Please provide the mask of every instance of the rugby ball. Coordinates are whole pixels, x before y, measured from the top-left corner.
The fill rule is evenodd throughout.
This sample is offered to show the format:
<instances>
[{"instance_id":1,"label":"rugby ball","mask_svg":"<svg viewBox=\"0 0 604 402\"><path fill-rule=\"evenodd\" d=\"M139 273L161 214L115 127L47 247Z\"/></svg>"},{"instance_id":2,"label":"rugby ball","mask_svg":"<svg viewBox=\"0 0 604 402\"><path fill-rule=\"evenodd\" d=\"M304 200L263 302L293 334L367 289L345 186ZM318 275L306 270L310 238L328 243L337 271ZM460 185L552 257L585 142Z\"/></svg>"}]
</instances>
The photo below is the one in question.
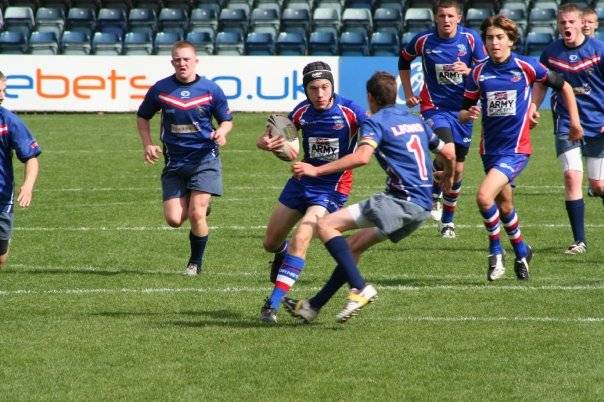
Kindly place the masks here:
<instances>
[{"instance_id":1,"label":"rugby ball","mask_svg":"<svg viewBox=\"0 0 604 402\"><path fill-rule=\"evenodd\" d=\"M284 161L292 161L296 159L300 149L297 130L292 121L285 116L276 114L271 114L267 120L267 127L269 130L269 136L274 137L283 137L285 140L284 145L280 148L272 151L275 156Z\"/></svg>"}]
</instances>

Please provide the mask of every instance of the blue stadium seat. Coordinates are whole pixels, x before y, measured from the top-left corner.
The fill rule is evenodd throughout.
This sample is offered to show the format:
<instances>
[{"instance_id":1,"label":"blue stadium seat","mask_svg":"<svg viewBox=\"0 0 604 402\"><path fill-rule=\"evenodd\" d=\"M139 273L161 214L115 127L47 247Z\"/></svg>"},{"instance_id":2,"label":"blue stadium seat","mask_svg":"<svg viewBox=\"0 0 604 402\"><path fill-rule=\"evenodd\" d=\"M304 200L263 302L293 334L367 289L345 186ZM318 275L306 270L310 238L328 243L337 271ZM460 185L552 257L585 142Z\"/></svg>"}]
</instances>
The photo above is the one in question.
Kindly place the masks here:
<instances>
[{"instance_id":1,"label":"blue stadium seat","mask_svg":"<svg viewBox=\"0 0 604 402\"><path fill-rule=\"evenodd\" d=\"M127 23L126 14L124 10L120 8L101 8L98 13L97 20L97 29L101 31L106 33L111 32L117 35L121 41L127 29Z\"/></svg>"},{"instance_id":2,"label":"blue stadium seat","mask_svg":"<svg viewBox=\"0 0 604 402\"><path fill-rule=\"evenodd\" d=\"M604 25L604 2L602 2L600 6L595 7L595 11L600 25ZM604 30L604 26L600 28Z\"/></svg>"},{"instance_id":3,"label":"blue stadium seat","mask_svg":"<svg viewBox=\"0 0 604 402\"><path fill-rule=\"evenodd\" d=\"M63 31L63 35L60 42L61 52L62 54L77 55L85 55L90 54L91 50L90 40L88 35L84 32L80 31L68 31Z\"/></svg>"},{"instance_id":4,"label":"blue stadium seat","mask_svg":"<svg viewBox=\"0 0 604 402\"><path fill-rule=\"evenodd\" d=\"M524 11L525 15L528 15L529 8L529 4L527 1L523 0L503 0L500 5L500 9L510 9L508 10L517 9L521 9Z\"/></svg>"},{"instance_id":5,"label":"blue stadium seat","mask_svg":"<svg viewBox=\"0 0 604 402\"><path fill-rule=\"evenodd\" d=\"M222 31L217 33L215 40L214 51L216 55L242 55L244 52L244 43L242 34L238 31Z\"/></svg>"},{"instance_id":6,"label":"blue stadium seat","mask_svg":"<svg viewBox=\"0 0 604 402\"><path fill-rule=\"evenodd\" d=\"M466 10L465 22L465 26L478 30L484 19L488 18L491 14L491 10L486 8L470 8Z\"/></svg>"},{"instance_id":7,"label":"blue stadium seat","mask_svg":"<svg viewBox=\"0 0 604 402\"><path fill-rule=\"evenodd\" d=\"M383 32L391 32L397 34L403 30L403 24L402 15L400 9L394 8L377 8L374 13L373 18L373 30Z\"/></svg>"},{"instance_id":8,"label":"blue stadium seat","mask_svg":"<svg viewBox=\"0 0 604 402\"><path fill-rule=\"evenodd\" d=\"M123 53L126 55L151 55L153 52L153 43L152 38L150 34L146 32L128 32L125 36L123 46Z\"/></svg>"},{"instance_id":9,"label":"blue stadium seat","mask_svg":"<svg viewBox=\"0 0 604 402\"><path fill-rule=\"evenodd\" d=\"M186 40L193 44L198 54L212 55L214 52L214 36L210 32L204 31L191 31L186 35Z\"/></svg>"},{"instance_id":10,"label":"blue stadium seat","mask_svg":"<svg viewBox=\"0 0 604 402\"><path fill-rule=\"evenodd\" d=\"M163 5L161 0L133 0L132 3L133 4L132 8L143 8L153 10L156 16L157 15L158 15Z\"/></svg>"},{"instance_id":11,"label":"blue stadium seat","mask_svg":"<svg viewBox=\"0 0 604 402\"><path fill-rule=\"evenodd\" d=\"M65 16L63 8L51 7L40 7L36 12L36 30L41 32L44 31L49 31L55 33L56 38L60 37L64 29L65 23Z\"/></svg>"},{"instance_id":12,"label":"blue stadium seat","mask_svg":"<svg viewBox=\"0 0 604 402\"><path fill-rule=\"evenodd\" d=\"M408 8L405 13L405 30L423 30L428 29L433 26L434 17L431 8Z\"/></svg>"},{"instance_id":13,"label":"blue stadium seat","mask_svg":"<svg viewBox=\"0 0 604 402\"><path fill-rule=\"evenodd\" d=\"M23 54L27 53L28 49L28 45L26 37L22 31L5 31L0 33L0 54Z\"/></svg>"},{"instance_id":14,"label":"blue stadium seat","mask_svg":"<svg viewBox=\"0 0 604 402\"><path fill-rule=\"evenodd\" d=\"M250 19L250 24L249 29L255 32L266 32L271 34L274 39L279 31L280 25L280 15L275 9L271 8L255 8L252 12Z\"/></svg>"},{"instance_id":15,"label":"blue stadium seat","mask_svg":"<svg viewBox=\"0 0 604 402\"><path fill-rule=\"evenodd\" d=\"M183 9L188 16L188 14L191 8L191 1L189 0L162 0L163 6L164 8Z\"/></svg>"},{"instance_id":16,"label":"blue stadium seat","mask_svg":"<svg viewBox=\"0 0 604 402\"><path fill-rule=\"evenodd\" d=\"M226 3L225 7L229 9L241 9L245 11L246 16L249 16L251 12L253 1L254 0L227 0Z\"/></svg>"},{"instance_id":17,"label":"blue stadium seat","mask_svg":"<svg viewBox=\"0 0 604 402\"><path fill-rule=\"evenodd\" d=\"M71 0L71 7L84 8L90 8L94 10L95 12L101 7L101 3L100 0Z\"/></svg>"},{"instance_id":18,"label":"blue stadium seat","mask_svg":"<svg viewBox=\"0 0 604 402\"><path fill-rule=\"evenodd\" d=\"M122 43L120 38L115 34L111 32L96 32L92 39L92 53L96 55L122 55Z\"/></svg>"},{"instance_id":19,"label":"blue stadium seat","mask_svg":"<svg viewBox=\"0 0 604 402\"><path fill-rule=\"evenodd\" d=\"M281 30L289 32L302 32L306 36L310 30L311 21L309 9L286 8L283 11L281 18Z\"/></svg>"},{"instance_id":20,"label":"blue stadium seat","mask_svg":"<svg viewBox=\"0 0 604 402\"><path fill-rule=\"evenodd\" d=\"M384 8L395 9L402 15L400 16L404 15L404 11L406 10L407 6L406 2L404 0L400 1L390 0L377 0L375 4L375 8Z\"/></svg>"},{"instance_id":21,"label":"blue stadium seat","mask_svg":"<svg viewBox=\"0 0 604 402\"><path fill-rule=\"evenodd\" d=\"M599 30L594 33L594 37L599 40L602 41L604 41L604 30Z\"/></svg>"},{"instance_id":22,"label":"blue stadium seat","mask_svg":"<svg viewBox=\"0 0 604 402\"><path fill-rule=\"evenodd\" d=\"M40 4L39 0L5 0L1 2L0 1L0 5L2 5L2 7L27 7L31 8L34 14L40 5Z\"/></svg>"},{"instance_id":23,"label":"blue stadium seat","mask_svg":"<svg viewBox=\"0 0 604 402\"><path fill-rule=\"evenodd\" d=\"M224 7L223 3L225 3L221 0L197 0L194 5L194 8L198 8L212 10L216 16L218 16L220 12L220 10Z\"/></svg>"},{"instance_id":24,"label":"blue stadium seat","mask_svg":"<svg viewBox=\"0 0 604 402\"><path fill-rule=\"evenodd\" d=\"M363 8L369 10L370 12L375 9L375 0L345 0L344 5L344 9L349 8Z\"/></svg>"},{"instance_id":25,"label":"blue stadium seat","mask_svg":"<svg viewBox=\"0 0 604 402\"><path fill-rule=\"evenodd\" d=\"M188 29L189 23L187 11L183 8L169 8L165 7L160 10L158 18L158 29L163 32L175 32L179 34L182 38Z\"/></svg>"},{"instance_id":26,"label":"blue stadium seat","mask_svg":"<svg viewBox=\"0 0 604 402\"><path fill-rule=\"evenodd\" d=\"M308 49L309 55L318 56L318 55L329 56L338 56L338 43L337 36L333 32L329 31L315 31L310 34Z\"/></svg>"},{"instance_id":27,"label":"blue stadium seat","mask_svg":"<svg viewBox=\"0 0 604 402\"><path fill-rule=\"evenodd\" d=\"M403 48L409 43L410 43L413 38L418 32L419 31L406 31L401 37L401 47Z\"/></svg>"},{"instance_id":28,"label":"blue stadium seat","mask_svg":"<svg viewBox=\"0 0 604 402\"><path fill-rule=\"evenodd\" d=\"M499 14L503 15L514 21L519 26L524 30L526 29L528 23L525 9L521 8L503 8L499 10Z\"/></svg>"},{"instance_id":29,"label":"blue stadium seat","mask_svg":"<svg viewBox=\"0 0 604 402\"><path fill-rule=\"evenodd\" d=\"M556 29L556 20L557 8L546 8L534 7L530 12L528 20L528 24L527 28L530 32L536 27L548 27L554 30Z\"/></svg>"},{"instance_id":30,"label":"blue stadium seat","mask_svg":"<svg viewBox=\"0 0 604 402\"><path fill-rule=\"evenodd\" d=\"M539 57L542 52L544 48L554 41L554 37L552 34L544 32L529 32L526 38L525 47L525 52L527 55Z\"/></svg>"},{"instance_id":31,"label":"blue stadium seat","mask_svg":"<svg viewBox=\"0 0 604 402\"><path fill-rule=\"evenodd\" d=\"M369 48L370 54L373 56L390 56L397 57L400 53L400 44L399 40L398 35L391 32L374 32L371 37Z\"/></svg>"},{"instance_id":32,"label":"blue stadium seat","mask_svg":"<svg viewBox=\"0 0 604 402\"><path fill-rule=\"evenodd\" d=\"M58 8L62 9L63 13L66 14L67 9L71 7L71 1L69 0L40 0L40 7L49 8Z\"/></svg>"},{"instance_id":33,"label":"blue stadium seat","mask_svg":"<svg viewBox=\"0 0 604 402\"><path fill-rule=\"evenodd\" d=\"M160 55L167 55L171 54L172 47L175 42L182 40L182 36L179 32L173 31L161 31L156 34L154 41L154 53Z\"/></svg>"},{"instance_id":34,"label":"blue stadium seat","mask_svg":"<svg viewBox=\"0 0 604 402\"><path fill-rule=\"evenodd\" d=\"M154 10L149 8L132 8L129 12L128 20L130 27L130 32L143 32L148 33L151 37L157 30L157 19L156 14Z\"/></svg>"},{"instance_id":35,"label":"blue stadium seat","mask_svg":"<svg viewBox=\"0 0 604 402\"><path fill-rule=\"evenodd\" d=\"M343 12L341 20L342 27L341 29L345 31L356 31L363 34L367 36L372 33L373 27L372 15L370 10L366 8L346 8Z\"/></svg>"},{"instance_id":36,"label":"blue stadium seat","mask_svg":"<svg viewBox=\"0 0 604 402\"><path fill-rule=\"evenodd\" d=\"M29 37L30 34L35 24L34 14L32 8L28 7L10 6L4 10L4 29L8 31L18 31L23 33L25 37Z\"/></svg>"},{"instance_id":37,"label":"blue stadium seat","mask_svg":"<svg viewBox=\"0 0 604 402\"><path fill-rule=\"evenodd\" d=\"M341 25L340 14L336 9L332 8L317 8L314 10L313 17L311 23L311 27L313 31L322 30L328 30L333 32L337 35L339 32Z\"/></svg>"},{"instance_id":38,"label":"blue stadium seat","mask_svg":"<svg viewBox=\"0 0 604 402\"><path fill-rule=\"evenodd\" d=\"M276 46L276 54L281 55L301 56L306 55L307 47L305 37L301 33L297 32L281 32L278 36Z\"/></svg>"},{"instance_id":39,"label":"blue stadium seat","mask_svg":"<svg viewBox=\"0 0 604 402\"><path fill-rule=\"evenodd\" d=\"M274 54L274 49L275 47L274 42L273 35L267 32L249 32L246 38L245 45L245 55L264 56L269 56Z\"/></svg>"},{"instance_id":40,"label":"blue stadium seat","mask_svg":"<svg viewBox=\"0 0 604 402\"><path fill-rule=\"evenodd\" d=\"M226 31L237 32L241 34L243 38L243 34L247 32L249 23L248 20L248 16L244 9L240 8L228 9L230 8L225 8L220 11L218 22L218 27L219 31Z\"/></svg>"},{"instance_id":41,"label":"blue stadium seat","mask_svg":"<svg viewBox=\"0 0 604 402\"><path fill-rule=\"evenodd\" d=\"M218 16L217 12L213 9L209 8L194 8L191 12L189 30L194 31L198 29L198 28L202 28L207 31L206 28L211 28L212 31L216 31L218 24Z\"/></svg>"},{"instance_id":42,"label":"blue stadium seat","mask_svg":"<svg viewBox=\"0 0 604 402\"><path fill-rule=\"evenodd\" d=\"M288 8L298 9L302 9L306 10L312 15L311 11L312 11L313 7L312 9L310 2L306 0L285 0L283 4L283 9Z\"/></svg>"},{"instance_id":43,"label":"blue stadium seat","mask_svg":"<svg viewBox=\"0 0 604 402\"><path fill-rule=\"evenodd\" d=\"M91 36L92 32L94 32L96 28L96 14L94 9L90 8L73 7L68 10L68 13L66 19L66 29L72 32L77 31L84 33L89 37Z\"/></svg>"},{"instance_id":44,"label":"blue stadium seat","mask_svg":"<svg viewBox=\"0 0 604 402\"><path fill-rule=\"evenodd\" d=\"M369 55L368 42L367 37L361 33L354 31L344 31L340 36L339 40L340 56L365 56Z\"/></svg>"},{"instance_id":45,"label":"blue stadium seat","mask_svg":"<svg viewBox=\"0 0 604 402\"><path fill-rule=\"evenodd\" d=\"M327 8L335 10L337 12L338 16L342 16L343 7L343 3L339 0L316 0L312 3L316 10L318 8Z\"/></svg>"},{"instance_id":46,"label":"blue stadium seat","mask_svg":"<svg viewBox=\"0 0 604 402\"><path fill-rule=\"evenodd\" d=\"M29 44L31 54L42 55L55 55L59 53L59 46L57 38L55 32L49 31L33 31L30 37Z\"/></svg>"},{"instance_id":47,"label":"blue stadium seat","mask_svg":"<svg viewBox=\"0 0 604 402\"><path fill-rule=\"evenodd\" d=\"M127 15L129 8L130 10L133 6L131 0L101 0L101 8L112 8L119 9L123 11L124 15Z\"/></svg>"}]
</instances>

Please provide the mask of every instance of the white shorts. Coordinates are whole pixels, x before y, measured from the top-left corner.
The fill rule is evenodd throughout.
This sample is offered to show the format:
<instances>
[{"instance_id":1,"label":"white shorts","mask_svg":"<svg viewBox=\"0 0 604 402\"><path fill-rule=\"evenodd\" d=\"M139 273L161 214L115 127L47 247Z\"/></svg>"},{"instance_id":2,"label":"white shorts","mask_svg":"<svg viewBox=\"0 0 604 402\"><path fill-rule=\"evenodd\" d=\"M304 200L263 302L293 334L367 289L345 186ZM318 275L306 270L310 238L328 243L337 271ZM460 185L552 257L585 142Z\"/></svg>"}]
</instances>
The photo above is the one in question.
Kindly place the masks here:
<instances>
[{"instance_id":1,"label":"white shorts","mask_svg":"<svg viewBox=\"0 0 604 402\"><path fill-rule=\"evenodd\" d=\"M580 147L575 147L564 152L559 155L558 159L564 172L569 171L576 171L583 172L582 152Z\"/></svg>"},{"instance_id":2,"label":"white shorts","mask_svg":"<svg viewBox=\"0 0 604 402\"><path fill-rule=\"evenodd\" d=\"M595 180L597 181L604 180L604 158L598 158L586 157L586 161L588 176L589 180Z\"/></svg>"}]
</instances>

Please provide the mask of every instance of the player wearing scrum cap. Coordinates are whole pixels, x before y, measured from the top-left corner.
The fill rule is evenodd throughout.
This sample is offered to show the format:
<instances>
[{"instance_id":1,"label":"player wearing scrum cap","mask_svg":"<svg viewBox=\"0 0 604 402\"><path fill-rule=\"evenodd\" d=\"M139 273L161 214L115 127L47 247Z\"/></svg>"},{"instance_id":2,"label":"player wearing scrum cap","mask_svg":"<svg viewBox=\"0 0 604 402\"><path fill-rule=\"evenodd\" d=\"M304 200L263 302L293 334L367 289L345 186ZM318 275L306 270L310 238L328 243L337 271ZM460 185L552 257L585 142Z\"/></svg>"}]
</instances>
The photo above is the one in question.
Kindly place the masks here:
<instances>
[{"instance_id":1,"label":"player wearing scrum cap","mask_svg":"<svg viewBox=\"0 0 604 402\"><path fill-rule=\"evenodd\" d=\"M352 173L348 170L317 178L312 177L290 178L286 184L271 215L263 242L264 249L275 254L271 267L271 281L276 285L261 310L261 320L270 323L276 323L276 314L284 297L299 277L305 265L306 252L311 240L315 236L318 219L340 208L347 200L352 184ZM330 67L326 62L316 61L306 65L303 70L303 86L307 99L299 103L287 116L301 132L304 161L314 166L319 166L341 158L351 153L355 149L357 132L360 125L367 117L366 111L360 106L353 102L340 96L334 92L334 78ZM269 137L268 129L257 140L257 147L266 151L271 151L282 147L283 138ZM291 230L297 223L297 228L293 233L289 242L286 240Z\"/></svg>"}]
</instances>

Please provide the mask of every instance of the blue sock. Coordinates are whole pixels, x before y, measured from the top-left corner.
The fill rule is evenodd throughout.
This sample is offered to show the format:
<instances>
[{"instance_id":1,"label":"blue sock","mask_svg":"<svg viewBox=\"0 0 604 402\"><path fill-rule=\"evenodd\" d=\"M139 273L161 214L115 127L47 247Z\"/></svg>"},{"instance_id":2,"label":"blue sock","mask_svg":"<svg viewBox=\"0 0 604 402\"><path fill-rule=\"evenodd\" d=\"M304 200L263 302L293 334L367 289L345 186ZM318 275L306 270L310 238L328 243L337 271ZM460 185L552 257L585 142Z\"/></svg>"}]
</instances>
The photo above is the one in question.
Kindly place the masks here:
<instances>
[{"instance_id":1,"label":"blue sock","mask_svg":"<svg viewBox=\"0 0 604 402\"><path fill-rule=\"evenodd\" d=\"M331 298L339 289L342 286L346 283L346 277L345 273L338 264L338 266L336 266L329 279L315 296L308 300L312 307L317 310L321 309Z\"/></svg>"},{"instance_id":2,"label":"blue sock","mask_svg":"<svg viewBox=\"0 0 604 402\"><path fill-rule=\"evenodd\" d=\"M519 260L524 257L528 254L528 247L523 237L522 233L520 229L520 222L517 214L514 208L509 215L501 215L501 221L503 224L506 232L514 250L517 260Z\"/></svg>"},{"instance_id":3,"label":"blue sock","mask_svg":"<svg viewBox=\"0 0 604 402\"><path fill-rule=\"evenodd\" d=\"M489 250L490 254L502 254L502 249L500 241L500 225L499 212L497 207L494 203L485 211L479 211L483 217L484 225L488 233L489 237Z\"/></svg>"},{"instance_id":4,"label":"blue sock","mask_svg":"<svg viewBox=\"0 0 604 402\"><path fill-rule=\"evenodd\" d=\"M280 307L282 299L288 292L299 277L305 265L305 260L299 257L290 254L286 254L278 273L274 288L269 299L270 299L271 308L276 309Z\"/></svg>"},{"instance_id":5,"label":"blue sock","mask_svg":"<svg viewBox=\"0 0 604 402\"><path fill-rule=\"evenodd\" d=\"M351 288L355 288L360 290L364 288L366 284L357 266L346 240L343 236L337 236L325 243L326 248L342 269L346 276L348 282Z\"/></svg>"},{"instance_id":6,"label":"blue sock","mask_svg":"<svg viewBox=\"0 0 604 402\"><path fill-rule=\"evenodd\" d=\"M573 235L575 242L579 242L580 241L585 242L584 220L584 216L585 210L583 197L581 199L569 201L565 201L566 207L567 212Z\"/></svg>"},{"instance_id":7,"label":"blue sock","mask_svg":"<svg viewBox=\"0 0 604 402\"><path fill-rule=\"evenodd\" d=\"M449 193L443 194L443 212L441 220L442 223L452 223L454 219L455 210L461 187L463 181L459 181L454 183Z\"/></svg>"},{"instance_id":8,"label":"blue sock","mask_svg":"<svg viewBox=\"0 0 604 402\"><path fill-rule=\"evenodd\" d=\"M201 266L201 264L203 257L208 238L208 235L204 236L198 236L194 235L192 231L190 231L189 236L191 253L189 263L198 264L196 265Z\"/></svg>"}]
</instances>

